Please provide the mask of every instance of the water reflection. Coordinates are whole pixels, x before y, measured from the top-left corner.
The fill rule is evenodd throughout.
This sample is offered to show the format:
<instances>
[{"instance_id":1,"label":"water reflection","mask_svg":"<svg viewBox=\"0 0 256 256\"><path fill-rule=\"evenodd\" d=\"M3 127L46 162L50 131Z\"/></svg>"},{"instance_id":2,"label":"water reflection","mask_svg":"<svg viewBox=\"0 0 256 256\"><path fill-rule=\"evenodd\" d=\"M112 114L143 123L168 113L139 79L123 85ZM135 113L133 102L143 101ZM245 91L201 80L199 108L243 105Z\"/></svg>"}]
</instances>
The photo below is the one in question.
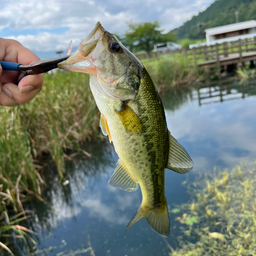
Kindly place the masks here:
<instances>
[{"instance_id":1,"label":"water reflection","mask_svg":"<svg viewBox=\"0 0 256 256\"><path fill-rule=\"evenodd\" d=\"M256 122L255 116L252 110L256 107L255 97L248 97L255 95L256 89L253 81L249 81L245 83L232 82L228 87L225 83L222 87L219 82L211 87L198 86L192 93L192 98L188 104L173 112L167 108L166 111L168 126L174 136L188 151L191 155L195 165L193 172L198 172L212 170L213 166L227 167L231 167L243 161L247 161L254 158L256 154L256 150L255 146L256 140L255 132ZM222 96L222 103L219 94L220 90L225 93L226 97ZM200 90L201 100L200 102L196 96ZM206 93L209 97L206 105L202 98L206 100ZM240 95L234 99L234 95ZM219 103L215 100L219 97ZM210 90L212 95L209 96ZM214 105L209 103L216 103Z\"/></svg>"},{"instance_id":2,"label":"water reflection","mask_svg":"<svg viewBox=\"0 0 256 256\"><path fill-rule=\"evenodd\" d=\"M197 85L196 88L197 94L194 93L192 96L193 99L197 99L198 101L199 106L207 104L216 103L218 103L231 100L243 99L247 97L252 96L256 94L255 89L255 80L247 80L239 82L235 81L220 81L216 83L208 82L206 82L206 84Z\"/></svg>"},{"instance_id":3,"label":"water reflection","mask_svg":"<svg viewBox=\"0 0 256 256\"><path fill-rule=\"evenodd\" d=\"M67 254L69 251L87 247L87 235L91 235L91 242L97 256L106 255L168 255L169 250L161 237L151 230L145 220L141 220L126 233L125 227L137 210L141 201L141 194L139 190L132 193L119 190L108 185L108 180L114 169L117 158L112 146L107 139L86 146L86 150L93 155L90 159L78 157L75 162L69 162L67 166L67 173L65 179L70 182L65 186L58 180L57 171L49 167L44 174L47 185L43 195L46 203L40 202L29 203L26 208L35 210L33 216L29 221L29 226L39 233L38 248L43 249L55 246L54 251L43 254L49 256L62 252ZM168 126L172 134L187 150L194 161L194 169L189 175L182 175L166 170L166 198L171 208L189 199L189 195L181 184L197 173L204 173L208 171L212 171L214 167L233 167L243 161L254 160L256 153L256 138L255 134L256 120L254 110L256 106L256 88L253 80L243 84L235 82L226 84L218 82L209 88L209 84L199 86L194 89L174 90L166 92L161 96L164 104ZM171 225L171 233L167 241L175 248L179 231L175 217L172 213L170 217ZM61 248L62 241L67 243L66 247Z\"/></svg>"},{"instance_id":4,"label":"water reflection","mask_svg":"<svg viewBox=\"0 0 256 256\"><path fill-rule=\"evenodd\" d=\"M190 100L194 99L193 98L193 88L191 87L181 87L183 88L177 87L179 88L174 88L171 90L166 91L161 93L161 95L160 95L165 109L166 109L170 110L174 112L174 111L179 109Z\"/></svg>"},{"instance_id":5,"label":"water reflection","mask_svg":"<svg viewBox=\"0 0 256 256\"><path fill-rule=\"evenodd\" d=\"M90 159L82 154L75 157L75 162L66 162L66 174L63 182L60 182L58 177L56 168L50 165L46 167L43 174L43 178L46 182L46 186L44 189L42 197L45 201L45 202L36 201L26 205L26 209L33 209L34 211L33 217L30 221L30 225L33 229L43 233L41 234L48 233L66 219L72 218L76 216L80 213L84 203L77 200L81 192L82 193L86 193L86 191L94 192L95 188L93 184L104 177L108 176L108 172L106 168L110 166L115 166L115 162L113 160L113 152L111 148L106 145L106 141L96 141L86 145L86 150L91 153L92 157Z\"/></svg>"}]
</instances>

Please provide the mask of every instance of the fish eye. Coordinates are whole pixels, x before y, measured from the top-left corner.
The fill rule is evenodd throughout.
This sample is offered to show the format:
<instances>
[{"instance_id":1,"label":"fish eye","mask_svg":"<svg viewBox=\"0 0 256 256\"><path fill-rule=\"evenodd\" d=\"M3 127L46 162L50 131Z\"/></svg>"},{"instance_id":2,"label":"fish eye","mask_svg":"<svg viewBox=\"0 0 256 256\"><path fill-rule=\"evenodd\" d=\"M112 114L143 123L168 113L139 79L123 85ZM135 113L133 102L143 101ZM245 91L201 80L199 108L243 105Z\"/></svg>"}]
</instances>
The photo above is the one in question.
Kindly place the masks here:
<instances>
[{"instance_id":1,"label":"fish eye","mask_svg":"<svg viewBox=\"0 0 256 256\"><path fill-rule=\"evenodd\" d=\"M113 53L117 53L121 50L121 46L117 43L119 42L114 41L112 42L110 42L108 47L110 52Z\"/></svg>"}]
</instances>

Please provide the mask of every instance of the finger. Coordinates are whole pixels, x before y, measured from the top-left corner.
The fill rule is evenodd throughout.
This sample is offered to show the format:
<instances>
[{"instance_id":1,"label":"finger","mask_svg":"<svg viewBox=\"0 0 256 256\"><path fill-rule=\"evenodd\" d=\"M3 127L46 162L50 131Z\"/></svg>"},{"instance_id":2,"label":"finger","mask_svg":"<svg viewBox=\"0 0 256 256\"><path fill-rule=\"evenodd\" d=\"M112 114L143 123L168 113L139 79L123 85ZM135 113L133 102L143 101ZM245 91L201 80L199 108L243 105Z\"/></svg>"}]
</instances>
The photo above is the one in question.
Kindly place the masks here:
<instances>
[{"instance_id":1,"label":"finger","mask_svg":"<svg viewBox=\"0 0 256 256\"><path fill-rule=\"evenodd\" d=\"M8 90L5 89L7 88L2 87L0 95L0 104L4 106L15 106L19 104L14 100L12 99L12 95L10 91Z\"/></svg>"},{"instance_id":2,"label":"finger","mask_svg":"<svg viewBox=\"0 0 256 256\"><path fill-rule=\"evenodd\" d=\"M28 102L31 100L40 92L41 88L41 87L25 93L25 92L21 93L17 86L11 83L8 83L7 85L6 83L2 89L3 93L10 99L6 99L6 97L3 98L4 102L4 104L2 105L11 106L17 105L19 104L23 104Z\"/></svg>"},{"instance_id":3,"label":"finger","mask_svg":"<svg viewBox=\"0 0 256 256\"><path fill-rule=\"evenodd\" d=\"M31 91L40 89L41 90L42 88L44 77L43 73L38 75L31 75L23 77L20 81L18 85L18 90L22 93L26 93Z\"/></svg>"},{"instance_id":4,"label":"finger","mask_svg":"<svg viewBox=\"0 0 256 256\"><path fill-rule=\"evenodd\" d=\"M22 45L18 42L14 40L10 39L1 39L1 47L0 56L0 60L12 62L17 62L17 58L18 52L21 46Z\"/></svg>"},{"instance_id":5,"label":"finger","mask_svg":"<svg viewBox=\"0 0 256 256\"><path fill-rule=\"evenodd\" d=\"M22 46L19 42L11 39L3 39L5 40L1 41L1 49L5 49L2 51L0 51L0 59L6 61L13 62L17 62L26 65L31 63L40 60L35 54L26 48Z\"/></svg>"},{"instance_id":6,"label":"finger","mask_svg":"<svg viewBox=\"0 0 256 256\"><path fill-rule=\"evenodd\" d=\"M1 82L3 86L6 83L16 83L18 82L18 78L19 72L13 71L9 71L3 70L1 78Z\"/></svg>"},{"instance_id":7,"label":"finger","mask_svg":"<svg viewBox=\"0 0 256 256\"><path fill-rule=\"evenodd\" d=\"M1 64L0 65L0 93L1 95L1 90L2 86L1 81L2 72L3 70ZM1 100L0 103L1 105Z\"/></svg>"}]
</instances>

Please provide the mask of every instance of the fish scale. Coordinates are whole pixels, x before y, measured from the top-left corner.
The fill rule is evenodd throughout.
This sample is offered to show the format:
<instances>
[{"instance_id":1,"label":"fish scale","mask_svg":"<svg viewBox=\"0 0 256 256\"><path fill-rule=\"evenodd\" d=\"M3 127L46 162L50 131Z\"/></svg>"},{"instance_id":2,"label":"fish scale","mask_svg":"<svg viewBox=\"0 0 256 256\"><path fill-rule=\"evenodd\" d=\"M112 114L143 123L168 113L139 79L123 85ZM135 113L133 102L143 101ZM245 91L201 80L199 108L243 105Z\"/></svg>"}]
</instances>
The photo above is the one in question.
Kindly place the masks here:
<instances>
[{"instance_id":1,"label":"fish scale","mask_svg":"<svg viewBox=\"0 0 256 256\"><path fill-rule=\"evenodd\" d=\"M168 136L166 123L164 114L162 116L162 109L163 107L161 101L157 96L153 83L145 69L142 73L142 77L141 82L138 93L138 100L134 102L139 102L138 116L140 116L143 123L144 130L141 137L146 147L145 151L147 155L144 159L148 160L143 162L148 164L150 166L146 166L141 170L145 170L145 174L143 176L140 183L139 183L143 190L143 195L151 199L146 203L152 208L159 205L163 203L164 193L164 173L163 169L165 168L168 158ZM150 180L150 187L148 181L144 185L145 176L149 177L146 181ZM143 122L144 119L147 122ZM138 173L140 170L137 170Z\"/></svg>"}]
</instances>

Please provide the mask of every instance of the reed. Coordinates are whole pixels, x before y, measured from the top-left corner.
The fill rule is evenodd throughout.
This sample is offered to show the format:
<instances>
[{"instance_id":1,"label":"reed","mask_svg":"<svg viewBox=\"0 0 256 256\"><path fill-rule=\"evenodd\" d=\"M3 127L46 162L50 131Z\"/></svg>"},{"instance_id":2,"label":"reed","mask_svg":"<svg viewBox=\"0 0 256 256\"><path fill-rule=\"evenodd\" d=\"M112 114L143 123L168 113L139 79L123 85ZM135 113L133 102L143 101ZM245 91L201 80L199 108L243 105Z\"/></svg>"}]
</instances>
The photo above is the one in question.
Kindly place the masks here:
<instances>
[{"instance_id":1,"label":"reed","mask_svg":"<svg viewBox=\"0 0 256 256\"><path fill-rule=\"evenodd\" d=\"M14 211L22 211L22 203L25 199L23 192L27 195L31 195L40 194L40 186L45 182L41 179L40 170L45 163L42 159L45 154L50 155L52 160L56 163L61 178L65 170L65 164L66 152L70 150L76 151L80 150L79 143L88 139L93 135L98 128L95 104L89 89L88 76L84 74L58 72L54 74L45 76L44 88L36 98L29 103L24 105L12 108L0 107L0 183L2 186L2 192L8 195L8 203L13 205ZM3 196L4 195L0 195L0 200Z\"/></svg>"},{"instance_id":2,"label":"reed","mask_svg":"<svg viewBox=\"0 0 256 256\"><path fill-rule=\"evenodd\" d=\"M191 63L187 62L184 55L178 53L176 54L170 54L160 55L159 57L152 59L147 59L143 60L143 63L154 82L160 91L166 89L175 87L186 84L186 85L190 85L200 78L202 75L202 70L195 66L191 65Z\"/></svg>"}]
</instances>

